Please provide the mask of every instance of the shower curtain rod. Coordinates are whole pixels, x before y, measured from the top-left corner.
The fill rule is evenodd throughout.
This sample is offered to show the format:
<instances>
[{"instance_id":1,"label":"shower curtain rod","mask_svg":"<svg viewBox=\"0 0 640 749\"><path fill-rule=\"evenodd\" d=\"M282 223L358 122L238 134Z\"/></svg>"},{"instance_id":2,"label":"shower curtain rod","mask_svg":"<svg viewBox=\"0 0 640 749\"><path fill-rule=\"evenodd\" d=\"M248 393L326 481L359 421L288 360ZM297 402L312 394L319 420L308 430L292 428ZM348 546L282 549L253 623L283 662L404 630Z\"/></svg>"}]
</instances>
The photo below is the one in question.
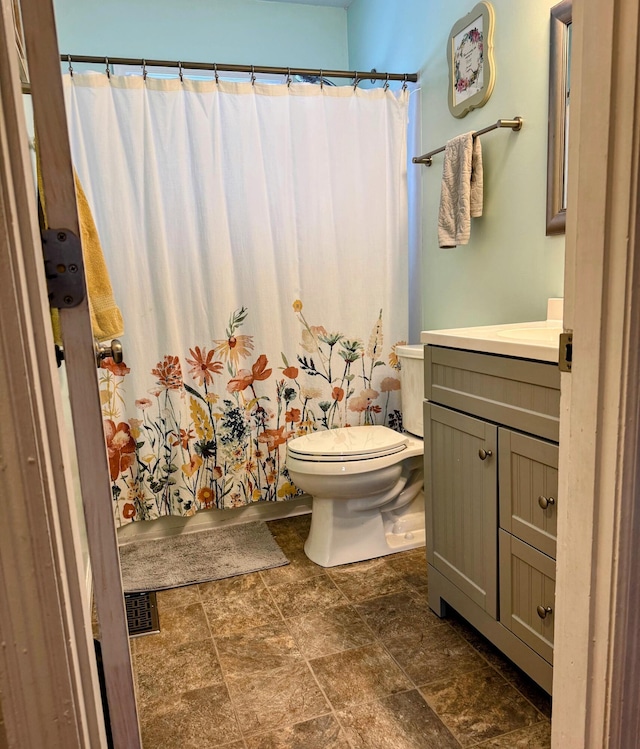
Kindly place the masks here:
<instances>
[{"instance_id":1,"label":"shower curtain rod","mask_svg":"<svg viewBox=\"0 0 640 749\"><path fill-rule=\"evenodd\" d=\"M289 67L227 64L158 60L138 58L124 58L61 54L59 59L63 62L74 63L104 63L106 67L113 64L140 66L144 69L150 67L173 67L182 70L187 69L209 71L215 73L222 72L261 73L292 76L314 76L332 78L348 78L357 81L368 79L373 80L387 81L418 82L418 73L394 73L378 72L374 69L370 71L353 71L325 69L314 69Z\"/></svg>"}]
</instances>

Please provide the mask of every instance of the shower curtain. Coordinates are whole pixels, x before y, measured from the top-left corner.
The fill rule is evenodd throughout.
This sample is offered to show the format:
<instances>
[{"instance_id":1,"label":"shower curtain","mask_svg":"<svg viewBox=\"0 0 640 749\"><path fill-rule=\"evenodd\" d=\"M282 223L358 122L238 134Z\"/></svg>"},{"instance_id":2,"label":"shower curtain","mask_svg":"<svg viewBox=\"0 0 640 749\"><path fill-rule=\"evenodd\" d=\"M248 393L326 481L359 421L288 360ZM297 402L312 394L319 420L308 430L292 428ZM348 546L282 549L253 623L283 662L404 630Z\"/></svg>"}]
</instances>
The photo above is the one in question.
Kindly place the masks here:
<instances>
[{"instance_id":1,"label":"shower curtain","mask_svg":"<svg viewBox=\"0 0 640 749\"><path fill-rule=\"evenodd\" d=\"M378 423L400 428L398 364L394 348L407 331L407 255L406 142L408 93L301 84L242 83L95 74L64 76L73 160L93 211L125 326L123 365L107 360L99 374L115 514L118 524L170 514L191 515L203 508L230 508L255 502L286 500L299 493L286 472L286 440L318 429Z\"/></svg>"}]
</instances>

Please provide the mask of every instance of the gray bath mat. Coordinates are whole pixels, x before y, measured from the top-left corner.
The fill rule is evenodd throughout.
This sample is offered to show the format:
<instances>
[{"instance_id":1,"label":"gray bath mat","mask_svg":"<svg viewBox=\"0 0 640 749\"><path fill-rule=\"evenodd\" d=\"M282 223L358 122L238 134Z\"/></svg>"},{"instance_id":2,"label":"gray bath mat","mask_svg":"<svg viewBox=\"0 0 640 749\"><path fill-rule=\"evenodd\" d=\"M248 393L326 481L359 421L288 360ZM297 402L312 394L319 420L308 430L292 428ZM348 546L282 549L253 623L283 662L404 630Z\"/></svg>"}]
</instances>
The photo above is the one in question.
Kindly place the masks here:
<instances>
[{"instance_id":1,"label":"gray bath mat","mask_svg":"<svg viewBox=\"0 0 640 749\"><path fill-rule=\"evenodd\" d=\"M288 561L264 522L251 522L159 539L134 541L119 547L124 592L160 590L226 578L265 569L286 565Z\"/></svg>"}]
</instances>

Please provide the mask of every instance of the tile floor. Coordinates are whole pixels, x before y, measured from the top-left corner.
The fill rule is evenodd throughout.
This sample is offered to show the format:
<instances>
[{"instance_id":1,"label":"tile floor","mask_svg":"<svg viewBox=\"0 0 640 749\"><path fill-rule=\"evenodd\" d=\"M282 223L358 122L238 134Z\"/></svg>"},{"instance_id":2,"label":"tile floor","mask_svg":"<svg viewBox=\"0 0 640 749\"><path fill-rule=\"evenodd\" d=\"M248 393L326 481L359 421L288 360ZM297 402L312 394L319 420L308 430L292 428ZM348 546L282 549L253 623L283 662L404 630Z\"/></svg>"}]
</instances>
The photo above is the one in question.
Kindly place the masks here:
<instances>
[{"instance_id":1,"label":"tile floor","mask_svg":"<svg viewBox=\"0 0 640 749\"><path fill-rule=\"evenodd\" d=\"M310 516L268 523L272 532L291 562L288 566L224 580L158 593L161 633L131 640L144 749L427 749L479 747L486 749L550 749L550 698L459 617L440 620L428 609L426 565L423 549L328 570L309 562L302 550Z\"/></svg>"}]
</instances>

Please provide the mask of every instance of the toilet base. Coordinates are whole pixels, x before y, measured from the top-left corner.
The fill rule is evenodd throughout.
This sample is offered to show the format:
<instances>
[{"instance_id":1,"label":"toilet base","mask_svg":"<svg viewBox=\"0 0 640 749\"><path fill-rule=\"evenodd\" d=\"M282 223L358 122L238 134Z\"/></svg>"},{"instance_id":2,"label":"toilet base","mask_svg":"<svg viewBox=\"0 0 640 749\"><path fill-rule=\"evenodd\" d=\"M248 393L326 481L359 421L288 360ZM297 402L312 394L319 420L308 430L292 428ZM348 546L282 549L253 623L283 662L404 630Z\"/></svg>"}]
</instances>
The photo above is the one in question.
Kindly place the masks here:
<instances>
[{"instance_id":1,"label":"toilet base","mask_svg":"<svg viewBox=\"0 0 640 749\"><path fill-rule=\"evenodd\" d=\"M378 511L365 512L351 510L349 500L340 501L314 498L313 503L311 528L304 546L305 553L310 560L323 567L332 567L381 557L425 546L424 493L420 493L403 511L385 513Z\"/></svg>"}]
</instances>

